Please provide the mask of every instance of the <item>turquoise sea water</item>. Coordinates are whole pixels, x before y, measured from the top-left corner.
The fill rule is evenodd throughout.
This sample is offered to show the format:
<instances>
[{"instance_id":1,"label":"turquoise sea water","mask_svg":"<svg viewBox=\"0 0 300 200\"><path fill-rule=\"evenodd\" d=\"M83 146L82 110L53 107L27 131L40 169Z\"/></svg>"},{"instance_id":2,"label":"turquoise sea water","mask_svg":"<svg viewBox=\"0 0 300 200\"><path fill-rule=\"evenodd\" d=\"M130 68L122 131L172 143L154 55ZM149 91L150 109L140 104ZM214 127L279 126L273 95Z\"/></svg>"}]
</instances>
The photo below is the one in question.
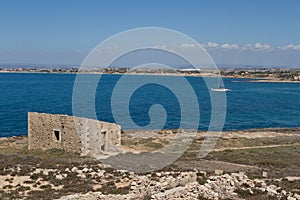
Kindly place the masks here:
<instances>
[{"instance_id":1,"label":"turquoise sea water","mask_svg":"<svg viewBox=\"0 0 300 200\"><path fill-rule=\"evenodd\" d=\"M27 135L27 112L38 112L67 114L72 115L72 95L74 82L76 75L68 74L42 74L20 73L2 73L0 76L0 136ZM223 80L226 87L233 90L227 94L227 112L224 130L239 130L253 128L282 127L300 127L300 84L292 83L263 83L245 82L240 79L231 79L227 78ZM162 86L155 84L148 84L138 89L131 97L129 106L130 110L130 114L135 123L141 126L146 126L150 121L148 113L149 108L154 104L160 104L165 108L167 116L166 122L164 128L175 128L179 127L181 118L180 111L180 104L172 92L168 89ZM116 82L120 79L121 75L104 75L99 83L96 94L95 105L98 119L111 122L115 122L111 110L111 95ZM210 100L208 90L201 77L186 77L197 95L200 107L200 112L199 129L207 129L211 115L210 114ZM132 81L145 78L145 75L133 76ZM176 77L166 76L165 79L169 79L176 83ZM125 124L121 124L123 129L130 129L133 128ZM96 75L86 75L91 77Z\"/></svg>"}]
</instances>

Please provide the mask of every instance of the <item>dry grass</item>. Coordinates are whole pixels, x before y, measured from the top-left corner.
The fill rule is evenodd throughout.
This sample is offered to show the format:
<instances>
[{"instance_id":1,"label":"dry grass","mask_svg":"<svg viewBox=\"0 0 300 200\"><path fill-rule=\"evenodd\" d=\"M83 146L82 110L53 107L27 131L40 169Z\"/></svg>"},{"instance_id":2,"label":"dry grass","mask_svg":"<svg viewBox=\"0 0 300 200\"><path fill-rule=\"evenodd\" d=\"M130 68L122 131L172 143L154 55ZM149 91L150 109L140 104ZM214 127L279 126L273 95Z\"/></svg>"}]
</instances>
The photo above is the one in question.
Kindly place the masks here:
<instances>
[{"instance_id":1,"label":"dry grass","mask_svg":"<svg viewBox=\"0 0 300 200\"><path fill-rule=\"evenodd\" d=\"M300 162L299 158L300 154L300 146L294 146L290 147L286 147L266 148L248 149L234 150L229 150L217 152L212 152L208 155L206 159L212 160L216 160L235 163L256 166L264 169L269 171L271 175L275 177L296 176L300 176Z\"/></svg>"}]
</instances>

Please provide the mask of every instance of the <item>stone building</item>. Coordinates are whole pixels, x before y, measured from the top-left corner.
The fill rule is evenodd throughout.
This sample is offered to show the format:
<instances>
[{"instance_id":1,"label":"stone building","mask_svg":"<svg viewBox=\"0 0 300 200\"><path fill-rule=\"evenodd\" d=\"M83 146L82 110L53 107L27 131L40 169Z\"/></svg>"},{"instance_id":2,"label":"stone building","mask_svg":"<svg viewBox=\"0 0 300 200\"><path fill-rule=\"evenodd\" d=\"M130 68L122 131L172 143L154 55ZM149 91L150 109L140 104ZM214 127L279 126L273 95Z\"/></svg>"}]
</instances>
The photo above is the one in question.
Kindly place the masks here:
<instances>
[{"instance_id":1,"label":"stone building","mask_svg":"<svg viewBox=\"0 0 300 200\"><path fill-rule=\"evenodd\" d=\"M44 150L53 148L62 149L69 152L73 152L82 154L96 156L120 152L121 138L121 128L118 124L104 122L96 120L65 115L47 114L42 113L28 112L28 149L40 149Z\"/></svg>"}]
</instances>

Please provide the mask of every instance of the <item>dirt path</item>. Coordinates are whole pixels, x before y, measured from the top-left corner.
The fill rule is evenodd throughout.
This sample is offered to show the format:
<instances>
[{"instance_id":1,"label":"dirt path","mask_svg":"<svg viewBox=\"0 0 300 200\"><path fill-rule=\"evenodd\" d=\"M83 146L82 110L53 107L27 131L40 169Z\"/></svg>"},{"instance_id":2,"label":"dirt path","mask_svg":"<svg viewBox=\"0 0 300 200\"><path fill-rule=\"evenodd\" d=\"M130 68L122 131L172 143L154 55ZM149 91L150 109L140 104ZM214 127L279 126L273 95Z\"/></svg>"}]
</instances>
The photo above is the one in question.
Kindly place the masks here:
<instances>
[{"instance_id":1,"label":"dirt path","mask_svg":"<svg viewBox=\"0 0 300 200\"><path fill-rule=\"evenodd\" d=\"M186 160L176 161L174 164L183 169L194 169L206 171L213 171L219 169L221 169L227 172L236 172L240 171L249 172L258 172L263 170L265 170L258 167L250 165L246 165L233 163L220 161L211 160L201 159L196 159L198 160L194 160L184 161Z\"/></svg>"},{"instance_id":2,"label":"dirt path","mask_svg":"<svg viewBox=\"0 0 300 200\"><path fill-rule=\"evenodd\" d=\"M300 143L293 143L295 144L277 145L273 145L257 146L241 147L224 148L214 149L211 151L218 152L228 150L236 150L251 149L269 148L283 147L298 146L300 145Z\"/></svg>"}]
</instances>

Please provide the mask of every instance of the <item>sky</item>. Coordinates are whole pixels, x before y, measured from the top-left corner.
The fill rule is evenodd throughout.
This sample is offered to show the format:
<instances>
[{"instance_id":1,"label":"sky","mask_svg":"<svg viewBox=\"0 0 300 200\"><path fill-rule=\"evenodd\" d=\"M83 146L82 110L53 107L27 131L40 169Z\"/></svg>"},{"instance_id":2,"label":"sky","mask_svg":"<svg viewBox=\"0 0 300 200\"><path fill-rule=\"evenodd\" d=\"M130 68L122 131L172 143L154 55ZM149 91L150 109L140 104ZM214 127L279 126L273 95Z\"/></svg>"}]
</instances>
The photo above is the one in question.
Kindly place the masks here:
<instances>
[{"instance_id":1,"label":"sky","mask_svg":"<svg viewBox=\"0 0 300 200\"><path fill-rule=\"evenodd\" d=\"M283 66L300 66L300 28L299 24L300 14L300 0L225 0L188 0L184 1L164 0L143 1L139 0L53 0L0 0L0 64L65 64L80 65L89 52L102 41L115 34L130 29L142 27L160 27L172 29L184 33L203 45L217 64L266 65ZM181 44L189 49L192 44Z\"/></svg>"}]
</instances>

